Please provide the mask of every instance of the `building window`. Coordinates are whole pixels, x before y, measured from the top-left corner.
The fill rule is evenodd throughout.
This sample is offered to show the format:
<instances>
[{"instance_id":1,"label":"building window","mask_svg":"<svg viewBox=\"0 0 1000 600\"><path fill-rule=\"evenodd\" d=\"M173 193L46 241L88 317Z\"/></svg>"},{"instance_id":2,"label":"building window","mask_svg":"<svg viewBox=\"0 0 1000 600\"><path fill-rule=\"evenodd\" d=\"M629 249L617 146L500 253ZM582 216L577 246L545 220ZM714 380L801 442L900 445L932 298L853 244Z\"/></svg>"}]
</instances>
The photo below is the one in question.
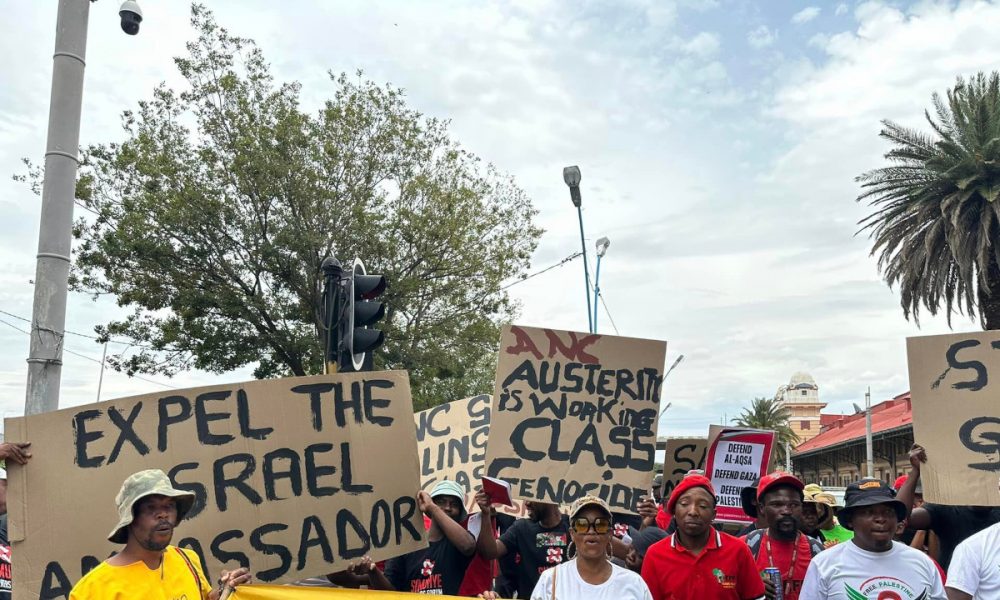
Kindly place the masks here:
<instances>
[{"instance_id":1,"label":"building window","mask_svg":"<svg viewBox=\"0 0 1000 600\"><path fill-rule=\"evenodd\" d=\"M800 391L802 396L806 396L807 394L807 390L804 389Z\"/></svg>"},{"instance_id":2,"label":"building window","mask_svg":"<svg viewBox=\"0 0 1000 600\"><path fill-rule=\"evenodd\" d=\"M801 421L801 426L800 426L802 430L810 430L811 428L811 421L806 420L802 420L804 421Z\"/></svg>"}]
</instances>

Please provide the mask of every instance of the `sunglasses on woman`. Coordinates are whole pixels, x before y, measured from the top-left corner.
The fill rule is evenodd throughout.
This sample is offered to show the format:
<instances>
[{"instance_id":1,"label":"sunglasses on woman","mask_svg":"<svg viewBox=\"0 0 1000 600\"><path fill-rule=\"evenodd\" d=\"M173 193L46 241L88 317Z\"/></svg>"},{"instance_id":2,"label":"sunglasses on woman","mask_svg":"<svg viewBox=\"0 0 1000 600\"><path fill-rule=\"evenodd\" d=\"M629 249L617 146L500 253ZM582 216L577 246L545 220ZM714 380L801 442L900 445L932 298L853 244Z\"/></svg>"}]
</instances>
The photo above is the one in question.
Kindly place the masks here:
<instances>
[{"instance_id":1,"label":"sunglasses on woman","mask_svg":"<svg viewBox=\"0 0 1000 600\"><path fill-rule=\"evenodd\" d=\"M598 534L605 534L609 532L612 524L610 519L602 517L598 517L592 521L584 517L577 517L572 522L573 530L578 534L586 534L593 528L594 532Z\"/></svg>"}]
</instances>

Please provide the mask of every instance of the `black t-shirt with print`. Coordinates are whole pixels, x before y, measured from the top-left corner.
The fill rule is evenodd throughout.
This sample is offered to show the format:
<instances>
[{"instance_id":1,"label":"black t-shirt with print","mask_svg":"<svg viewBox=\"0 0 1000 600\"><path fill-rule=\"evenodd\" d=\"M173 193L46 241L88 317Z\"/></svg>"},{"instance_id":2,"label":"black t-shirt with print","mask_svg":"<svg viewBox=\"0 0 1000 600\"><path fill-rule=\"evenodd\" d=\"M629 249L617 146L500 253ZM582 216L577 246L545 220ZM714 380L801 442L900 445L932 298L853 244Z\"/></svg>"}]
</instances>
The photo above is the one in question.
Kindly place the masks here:
<instances>
[{"instance_id":1,"label":"black t-shirt with print","mask_svg":"<svg viewBox=\"0 0 1000 600\"><path fill-rule=\"evenodd\" d=\"M519 598L529 598L542 572L568 560L567 551L570 540L569 533L569 519L563 514L559 523L555 528L545 528L540 523L525 519L519 519L499 538L504 545L508 554L515 552L519 555L516 584Z\"/></svg>"},{"instance_id":2,"label":"black t-shirt with print","mask_svg":"<svg viewBox=\"0 0 1000 600\"><path fill-rule=\"evenodd\" d=\"M423 594L448 595L457 595L472 556L464 556L447 538L430 543L427 549L415 551L393 559L387 562L384 574L397 591Z\"/></svg>"}]
</instances>

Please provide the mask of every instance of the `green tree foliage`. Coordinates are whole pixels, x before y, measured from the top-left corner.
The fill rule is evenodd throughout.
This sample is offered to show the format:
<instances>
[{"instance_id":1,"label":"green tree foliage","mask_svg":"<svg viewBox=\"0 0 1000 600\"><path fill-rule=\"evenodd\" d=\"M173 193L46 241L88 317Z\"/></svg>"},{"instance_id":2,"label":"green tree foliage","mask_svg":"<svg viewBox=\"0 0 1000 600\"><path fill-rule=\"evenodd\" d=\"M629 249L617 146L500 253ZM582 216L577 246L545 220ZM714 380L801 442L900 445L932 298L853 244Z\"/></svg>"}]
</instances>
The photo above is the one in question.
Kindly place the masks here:
<instances>
[{"instance_id":1,"label":"green tree foliage","mask_svg":"<svg viewBox=\"0 0 1000 600\"><path fill-rule=\"evenodd\" d=\"M799 443L799 438L789 425L791 414L789 410L781 405L777 399L772 399L757 397L751 403L750 407L744 407L740 415L732 421L738 426L756 429L772 430L776 432L776 440L775 455L781 465L786 464L786 456L785 445L792 449Z\"/></svg>"},{"instance_id":2,"label":"green tree foliage","mask_svg":"<svg viewBox=\"0 0 1000 600\"><path fill-rule=\"evenodd\" d=\"M96 295L112 295L130 314L97 329L101 335L133 339L141 350L111 359L123 371L170 374L193 367L219 373L254 364L257 378L321 373L322 260L331 254L345 260L363 256L370 270L388 277L386 344L376 355L376 367L409 370L417 409L491 390L499 325L513 318L517 309L500 282L525 271L542 231L532 223L537 211L515 183L458 146L448 136L445 122L424 117L407 106L401 90L331 73L335 93L315 116L299 110L299 83L275 84L263 55L252 41L230 35L204 7L194 6L191 20L199 35L176 65L189 86L179 93L162 84L133 112L124 113L125 141L92 146L85 150L77 202L89 212L76 224L74 288Z\"/></svg>"},{"instance_id":3,"label":"green tree foliage","mask_svg":"<svg viewBox=\"0 0 1000 600\"><path fill-rule=\"evenodd\" d=\"M935 315L943 300L950 321L953 311L979 317L984 329L1000 329L1000 156L1000 74L994 72L988 77L981 73L967 82L960 77L944 99L933 94L934 115L924 112L934 134L930 135L885 120L880 135L895 145L885 156L890 165L865 173L858 178L864 190L857 201L868 201L876 210L860 223L874 242L872 254L879 254L879 268L889 286L899 285L904 315L917 319L921 306Z\"/></svg>"}]
</instances>

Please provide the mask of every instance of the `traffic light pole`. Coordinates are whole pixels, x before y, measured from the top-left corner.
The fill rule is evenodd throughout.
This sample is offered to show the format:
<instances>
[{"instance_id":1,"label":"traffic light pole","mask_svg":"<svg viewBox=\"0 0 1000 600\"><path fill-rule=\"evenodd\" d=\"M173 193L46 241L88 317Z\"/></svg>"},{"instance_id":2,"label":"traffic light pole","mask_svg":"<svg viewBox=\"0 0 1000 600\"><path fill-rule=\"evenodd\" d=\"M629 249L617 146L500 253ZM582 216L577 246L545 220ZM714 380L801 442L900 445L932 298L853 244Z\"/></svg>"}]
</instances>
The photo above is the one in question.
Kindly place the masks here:
<instances>
[{"instance_id":1,"label":"traffic light pole","mask_svg":"<svg viewBox=\"0 0 1000 600\"><path fill-rule=\"evenodd\" d=\"M322 264L325 279L324 300L324 374L336 374L339 369L339 359L331 360L331 357L339 357L340 351L340 318L343 312L340 281L343 274L342 264L335 258L327 257Z\"/></svg>"}]
</instances>

